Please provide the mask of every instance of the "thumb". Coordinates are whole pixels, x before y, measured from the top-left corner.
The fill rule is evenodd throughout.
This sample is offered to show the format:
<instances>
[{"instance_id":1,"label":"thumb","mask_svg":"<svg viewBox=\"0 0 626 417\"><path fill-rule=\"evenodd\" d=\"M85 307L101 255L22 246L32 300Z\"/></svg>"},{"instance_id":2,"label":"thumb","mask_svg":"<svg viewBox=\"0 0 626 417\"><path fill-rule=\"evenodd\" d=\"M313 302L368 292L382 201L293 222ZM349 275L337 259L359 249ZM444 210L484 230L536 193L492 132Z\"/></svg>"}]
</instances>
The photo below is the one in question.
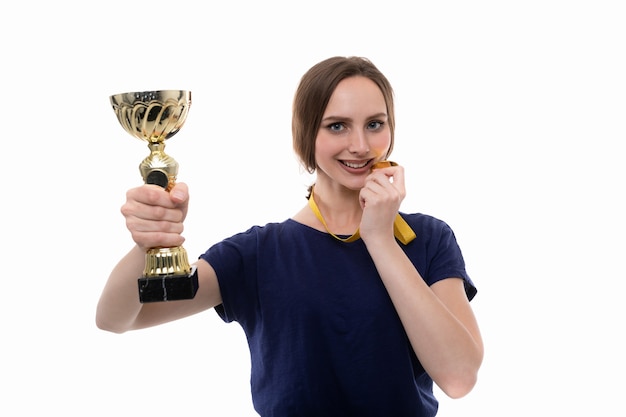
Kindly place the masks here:
<instances>
[{"instance_id":1,"label":"thumb","mask_svg":"<svg viewBox=\"0 0 626 417\"><path fill-rule=\"evenodd\" d=\"M174 187L170 190L170 194L171 198L174 203L179 204L186 202L189 198L188 186L184 183L176 183Z\"/></svg>"}]
</instances>

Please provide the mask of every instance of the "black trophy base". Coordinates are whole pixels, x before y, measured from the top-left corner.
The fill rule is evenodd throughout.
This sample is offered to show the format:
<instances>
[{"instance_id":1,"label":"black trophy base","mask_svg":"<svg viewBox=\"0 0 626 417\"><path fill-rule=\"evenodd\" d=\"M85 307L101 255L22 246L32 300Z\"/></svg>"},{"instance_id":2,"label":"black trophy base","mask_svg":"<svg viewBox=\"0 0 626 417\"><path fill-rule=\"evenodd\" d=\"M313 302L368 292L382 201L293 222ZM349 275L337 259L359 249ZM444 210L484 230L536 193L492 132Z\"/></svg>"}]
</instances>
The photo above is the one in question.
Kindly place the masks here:
<instances>
[{"instance_id":1,"label":"black trophy base","mask_svg":"<svg viewBox=\"0 0 626 417\"><path fill-rule=\"evenodd\" d=\"M139 293L139 298L141 303L169 301L193 299L198 291L198 281L197 270L194 265L189 275L166 275L154 277L142 277L138 279Z\"/></svg>"}]
</instances>

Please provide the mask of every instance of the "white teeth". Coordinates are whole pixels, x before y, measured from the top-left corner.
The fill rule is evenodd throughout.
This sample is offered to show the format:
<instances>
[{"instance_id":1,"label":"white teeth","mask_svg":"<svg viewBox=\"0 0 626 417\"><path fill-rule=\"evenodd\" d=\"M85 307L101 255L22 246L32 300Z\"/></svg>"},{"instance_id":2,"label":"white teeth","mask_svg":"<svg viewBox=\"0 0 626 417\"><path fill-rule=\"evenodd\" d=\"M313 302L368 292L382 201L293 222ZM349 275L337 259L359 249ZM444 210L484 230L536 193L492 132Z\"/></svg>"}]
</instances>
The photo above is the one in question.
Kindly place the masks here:
<instances>
[{"instance_id":1,"label":"white teeth","mask_svg":"<svg viewBox=\"0 0 626 417\"><path fill-rule=\"evenodd\" d=\"M367 165L367 162L360 164L351 163L347 162L341 162L345 165L351 168L352 168L356 169L361 168Z\"/></svg>"}]
</instances>

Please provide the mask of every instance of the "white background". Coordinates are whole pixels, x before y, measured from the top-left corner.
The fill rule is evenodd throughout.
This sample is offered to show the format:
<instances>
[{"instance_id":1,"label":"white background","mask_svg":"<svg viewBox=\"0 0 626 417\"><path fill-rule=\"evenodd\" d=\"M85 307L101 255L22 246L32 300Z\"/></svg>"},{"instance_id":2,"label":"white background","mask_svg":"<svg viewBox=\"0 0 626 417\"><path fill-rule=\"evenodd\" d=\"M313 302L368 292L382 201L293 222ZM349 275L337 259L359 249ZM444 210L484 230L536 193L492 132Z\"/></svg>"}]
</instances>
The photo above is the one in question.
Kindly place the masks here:
<instances>
[{"instance_id":1,"label":"white background","mask_svg":"<svg viewBox=\"0 0 626 417\"><path fill-rule=\"evenodd\" d=\"M432 214L451 224L465 255L468 269L480 290L473 304L484 334L487 354L475 390L462 400L451 400L439 393L441 416L557 416L570 415L623 416L626 412L623 404L625 255L624 144L626 125L626 16L621 1L366 1L264 2L140 1L74 2L11 2L3 6L1 27L2 207L0 406L2 415L132 416L253 416L249 390L249 358L244 336L237 324L224 325L213 311L153 329L118 336L98 330L94 323L95 306L110 269L132 245L119 211L126 190L142 182L136 166L148 154L146 145L122 131L108 102L111 94L137 90L190 89L194 99L185 127L165 147L180 164L179 180L190 184L192 203L186 226L186 248L193 260L213 243L255 224L284 220L305 204L304 195L310 178L302 173L291 150L290 104L300 76L312 65L335 54L368 56L387 75L396 91L397 129L394 159L406 167L408 193L401 210Z\"/></svg>"}]
</instances>

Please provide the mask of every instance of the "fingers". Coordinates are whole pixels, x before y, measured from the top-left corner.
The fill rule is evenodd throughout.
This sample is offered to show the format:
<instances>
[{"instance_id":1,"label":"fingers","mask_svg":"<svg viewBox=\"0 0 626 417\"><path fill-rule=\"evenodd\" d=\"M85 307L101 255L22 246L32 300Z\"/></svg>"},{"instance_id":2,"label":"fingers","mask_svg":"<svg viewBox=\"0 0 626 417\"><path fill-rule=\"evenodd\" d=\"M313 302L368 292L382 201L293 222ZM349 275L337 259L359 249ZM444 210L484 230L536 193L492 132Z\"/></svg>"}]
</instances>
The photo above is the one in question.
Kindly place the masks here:
<instances>
[{"instance_id":1,"label":"fingers","mask_svg":"<svg viewBox=\"0 0 626 417\"><path fill-rule=\"evenodd\" d=\"M361 237L366 241L379 236L385 239L393 238L393 223L405 195L404 180L404 172L402 167L398 166L391 166L376 169L367 177L364 186L360 192L360 202L363 209L363 215L361 219L360 227Z\"/></svg>"},{"instance_id":2,"label":"fingers","mask_svg":"<svg viewBox=\"0 0 626 417\"><path fill-rule=\"evenodd\" d=\"M126 197L126 201L120 209L126 220L126 225L131 234L134 241L142 248L180 246L185 239L181 235L184 229L183 222L186 216L189 197L187 185L183 183L179 183L169 192L158 186L152 185L146 185L128 190Z\"/></svg>"},{"instance_id":3,"label":"fingers","mask_svg":"<svg viewBox=\"0 0 626 417\"><path fill-rule=\"evenodd\" d=\"M401 201L405 197L404 174L404 169L400 166L390 166L388 167L375 169L366 179L364 189L370 197L378 197L382 199L388 199Z\"/></svg>"},{"instance_id":4,"label":"fingers","mask_svg":"<svg viewBox=\"0 0 626 417\"><path fill-rule=\"evenodd\" d=\"M188 201L189 197L188 186L184 183L177 183L170 192L171 200L177 204L184 203Z\"/></svg>"}]
</instances>

